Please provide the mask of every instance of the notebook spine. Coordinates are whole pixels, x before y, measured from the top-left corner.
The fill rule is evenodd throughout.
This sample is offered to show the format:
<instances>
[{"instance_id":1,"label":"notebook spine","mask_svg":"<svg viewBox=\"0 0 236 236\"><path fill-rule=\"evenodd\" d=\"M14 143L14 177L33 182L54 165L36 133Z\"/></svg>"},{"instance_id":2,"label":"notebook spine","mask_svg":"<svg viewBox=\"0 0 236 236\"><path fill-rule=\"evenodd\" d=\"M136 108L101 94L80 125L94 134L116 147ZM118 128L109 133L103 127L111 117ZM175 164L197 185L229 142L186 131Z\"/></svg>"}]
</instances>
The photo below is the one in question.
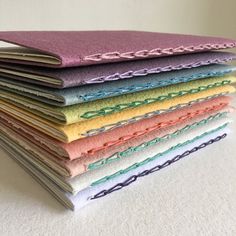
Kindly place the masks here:
<instances>
[{"instance_id":1,"label":"notebook spine","mask_svg":"<svg viewBox=\"0 0 236 236\"><path fill-rule=\"evenodd\" d=\"M100 192L89 198L90 200L94 200L105 196L128 186L132 183L136 181L138 178L143 177L158 171L165 168L174 163L180 160L201 149L206 147L207 146L219 141L227 136L227 135L225 132L224 134L216 137L217 138L212 139L207 142L202 143L201 145L197 146L190 150L185 151L183 154L178 155L171 159L167 161L160 165L158 165L150 169L145 170L140 173L136 175L133 175L123 182L121 183L119 183L112 187L108 189L100 191Z\"/></svg>"}]
</instances>

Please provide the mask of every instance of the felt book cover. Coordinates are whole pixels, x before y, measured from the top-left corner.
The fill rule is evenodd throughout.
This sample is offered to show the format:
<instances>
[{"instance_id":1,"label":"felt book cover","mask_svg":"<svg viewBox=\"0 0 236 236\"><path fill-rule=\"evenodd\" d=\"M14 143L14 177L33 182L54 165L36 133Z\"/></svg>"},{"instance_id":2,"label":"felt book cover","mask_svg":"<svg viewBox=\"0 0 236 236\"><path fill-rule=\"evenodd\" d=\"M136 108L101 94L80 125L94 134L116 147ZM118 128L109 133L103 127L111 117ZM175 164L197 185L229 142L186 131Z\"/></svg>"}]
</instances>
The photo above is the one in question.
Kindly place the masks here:
<instances>
[{"instance_id":1,"label":"felt book cover","mask_svg":"<svg viewBox=\"0 0 236 236\"><path fill-rule=\"evenodd\" d=\"M209 51L207 52L196 53L174 56L164 57L142 60L120 62L118 63L110 63L99 65L77 67L73 67L58 69L17 64L7 63L0 62L0 75L10 80L8 81L15 80L31 84L41 85L46 87L63 88L87 85L95 84L96 85L111 81L121 80L125 80L153 74L158 74L163 72L180 70L199 67L212 64L217 64L229 62L236 58L235 54L227 52L217 51Z\"/></svg>"},{"instance_id":2,"label":"felt book cover","mask_svg":"<svg viewBox=\"0 0 236 236\"><path fill-rule=\"evenodd\" d=\"M0 60L10 62L56 67L68 67L88 65L112 62L143 59L166 56L207 51L218 49L222 49L235 47L236 41L228 39L213 37L186 35L153 32L131 31L21 31L15 32L0 32L0 40L6 42L16 45L14 47L1 49Z\"/></svg>"}]
</instances>

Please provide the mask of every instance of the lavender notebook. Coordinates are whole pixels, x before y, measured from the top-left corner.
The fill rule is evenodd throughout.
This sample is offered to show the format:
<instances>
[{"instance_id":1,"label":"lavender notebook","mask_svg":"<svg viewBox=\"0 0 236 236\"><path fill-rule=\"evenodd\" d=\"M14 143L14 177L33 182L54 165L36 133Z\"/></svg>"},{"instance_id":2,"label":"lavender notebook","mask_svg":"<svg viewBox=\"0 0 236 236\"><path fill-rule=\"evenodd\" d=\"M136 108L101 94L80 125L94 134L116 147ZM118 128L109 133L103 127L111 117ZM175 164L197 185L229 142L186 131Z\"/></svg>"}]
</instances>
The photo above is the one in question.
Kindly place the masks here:
<instances>
[{"instance_id":1,"label":"lavender notebook","mask_svg":"<svg viewBox=\"0 0 236 236\"><path fill-rule=\"evenodd\" d=\"M49 104L59 106L66 106L93 101L110 97L113 97L125 94L133 93L166 86L177 84L210 77L217 77L226 75L236 70L235 66L219 64L213 64L189 69L185 69L157 74L152 74L145 76L141 76L137 78L124 79L98 84L94 84L61 89L51 88L45 88L47 87L26 83L22 83L22 81L12 80L0 76L0 88L11 92L15 94L16 93L22 96L27 97Z\"/></svg>"},{"instance_id":2,"label":"lavender notebook","mask_svg":"<svg viewBox=\"0 0 236 236\"><path fill-rule=\"evenodd\" d=\"M236 55L232 53L222 52L203 52L199 53L158 58L125 62L114 63L99 65L68 68L58 69L46 68L24 65L5 63L0 63L0 75L10 80L8 81L14 80L26 82L32 84L36 84L49 87L60 88L74 87L83 85L100 84L104 82L109 82L119 80L123 80L157 74L164 72L175 71L185 69L194 68L206 65L224 63L236 59Z\"/></svg>"}]
</instances>

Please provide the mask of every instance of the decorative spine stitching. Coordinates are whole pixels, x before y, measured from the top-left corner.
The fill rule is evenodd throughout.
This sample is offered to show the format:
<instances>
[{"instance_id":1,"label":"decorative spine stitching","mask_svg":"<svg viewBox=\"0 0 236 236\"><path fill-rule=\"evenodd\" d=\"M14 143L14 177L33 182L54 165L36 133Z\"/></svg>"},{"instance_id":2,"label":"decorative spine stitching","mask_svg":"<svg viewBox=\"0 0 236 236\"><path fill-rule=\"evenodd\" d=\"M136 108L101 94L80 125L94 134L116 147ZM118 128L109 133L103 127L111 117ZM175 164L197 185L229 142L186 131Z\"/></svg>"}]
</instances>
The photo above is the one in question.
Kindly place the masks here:
<instances>
[{"instance_id":1,"label":"decorative spine stitching","mask_svg":"<svg viewBox=\"0 0 236 236\"><path fill-rule=\"evenodd\" d=\"M178 155L171 159L160 165L158 165L150 169L143 171L140 173L136 175L133 175L123 182L121 183L119 183L112 187L106 190L103 190L93 196L88 199L90 200L94 200L105 196L115 191L120 190L125 187L126 187L137 180L138 178L143 177L150 174L160 170L180 160L201 149L206 147L207 146L219 141L227 136L226 132L225 134L219 136L206 142L201 144L202 145L197 146L190 150L185 151L183 154Z\"/></svg>"},{"instance_id":2,"label":"decorative spine stitching","mask_svg":"<svg viewBox=\"0 0 236 236\"><path fill-rule=\"evenodd\" d=\"M184 90L177 92L173 92L166 95L163 95L156 98L148 98L142 101L136 101L129 103L119 104L113 107L106 107L99 110L91 111L89 111L80 116L81 118L88 119L96 117L114 113L114 112L118 112L128 108L134 108L142 105L146 105L154 102L158 102L177 97L182 96L188 94L192 94L196 93L212 88L222 86L228 84L232 83L231 82L230 80L223 80L225 81L218 82L204 86L200 86L197 88L192 89L188 90Z\"/></svg>"},{"instance_id":3,"label":"decorative spine stitching","mask_svg":"<svg viewBox=\"0 0 236 236\"><path fill-rule=\"evenodd\" d=\"M186 82L198 79L209 77L217 77L222 76L228 73L233 72L231 71L233 70L229 69L228 70L224 70L216 72L202 73L192 75L187 77L185 76L173 78L167 80L154 82L154 83L139 84L131 86L122 87L115 89L106 91L102 90L98 91L94 93L89 93L85 95L81 95L80 97L85 101L90 101L95 99L99 99L112 95L118 95L126 93L132 93L134 92L146 90L158 87L166 86L171 84L180 83Z\"/></svg>"},{"instance_id":4,"label":"decorative spine stitching","mask_svg":"<svg viewBox=\"0 0 236 236\"><path fill-rule=\"evenodd\" d=\"M109 157L89 164L87 169L89 170L93 170L101 167L102 166L125 157L127 157L132 154L132 153L137 152L144 150L149 147L175 137L187 131L206 124L213 120L215 120L224 116L228 113L226 112L222 112L224 113L218 113L209 117L198 122L196 122L190 125L186 125L183 129L177 130L173 133L167 134L164 136L155 138L155 139L145 142L135 147L130 147L127 149L123 151L116 153L113 155Z\"/></svg>"},{"instance_id":5,"label":"decorative spine stitching","mask_svg":"<svg viewBox=\"0 0 236 236\"><path fill-rule=\"evenodd\" d=\"M188 53L195 52L211 50L218 49L232 48L236 46L236 43L217 43L213 44L200 44L196 46L179 46L175 48L156 48L149 50L145 49L134 52L135 51L124 52L122 53L117 51L111 52L102 53L98 53L86 56L81 59L84 61L91 61L96 62L110 60L127 59L125 60L132 59L139 59L151 57L164 56L176 54Z\"/></svg>"},{"instance_id":6,"label":"decorative spine stitching","mask_svg":"<svg viewBox=\"0 0 236 236\"><path fill-rule=\"evenodd\" d=\"M163 67L159 67L148 69L142 69L135 71L128 71L124 73L120 74L121 73L116 73L112 75L107 76L103 76L95 78L85 81L82 82L82 84L86 84L103 83L109 81L115 81L120 79L124 79L141 76L145 76L151 74L157 74L163 72L170 72L168 71L187 69L194 68L211 64L219 64L226 63L234 59L235 58L231 57L229 58L219 59L215 59L199 62L186 64L182 64L175 66L171 66L171 65Z\"/></svg>"},{"instance_id":7,"label":"decorative spine stitching","mask_svg":"<svg viewBox=\"0 0 236 236\"><path fill-rule=\"evenodd\" d=\"M112 130L119 127L136 122L140 120L153 117L153 116L161 114L167 112L173 111L184 107L193 105L197 103L215 98L221 96L226 95L229 93L227 92L223 92L225 93L220 93L215 95L209 96L202 98L197 99L193 101L186 103L179 104L166 109L161 109L157 111L150 112L143 115L137 116L130 119L125 120L115 123L109 124L97 129L92 129L81 135L87 137L99 134L109 130Z\"/></svg>"},{"instance_id":8,"label":"decorative spine stitching","mask_svg":"<svg viewBox=\"0 0 236 236\"><path fill-rule=\"evenodd\" d=\"M176 149L184 146L194 142L195 141L207 135L217 131L227 126L227 124L225 124L215 129L208 132L206 132L201 135L197 136L191 140L186 141L182 143L176 144L178 145L173 146L169 149L152 157L145 159L145 160L138 163L136 163L126 168L127 169L120 170L115 173L108 176L106 176L92 183L91 186L94 186L103 183L107 181L123 174L125 174L131 170L135 169L148 163L162 156L167 154L172 151L176 150Z\"/></svg>"},{"instance_id":9,"label":"decorative spine stitching","mask_svg":"<svg viewBox=\"0 0 236 236\"><path fill-rule=\"evenodd\" d=\"M140 136L145 135L151 132L159 130L171 125L175 125L179 123L194 117L197 115L200 115L205 113L208 112L222 109L224 107L228 104L226 103L220 103L220 104L212 106L213 107L207 107L204 109L200 109L193 112L190 112L184 115L179 117L174 120L170 120L165 122L161 122L154 125L143 130L141 130L137 131L132 134L123 136L115 140L104 143L102 146L90 149L87 153L88 154L92 155L99 151L104 150L112 146L117 146L127 142L128 141L134 138L136 138Z\"/></svg>"}]
</instances>

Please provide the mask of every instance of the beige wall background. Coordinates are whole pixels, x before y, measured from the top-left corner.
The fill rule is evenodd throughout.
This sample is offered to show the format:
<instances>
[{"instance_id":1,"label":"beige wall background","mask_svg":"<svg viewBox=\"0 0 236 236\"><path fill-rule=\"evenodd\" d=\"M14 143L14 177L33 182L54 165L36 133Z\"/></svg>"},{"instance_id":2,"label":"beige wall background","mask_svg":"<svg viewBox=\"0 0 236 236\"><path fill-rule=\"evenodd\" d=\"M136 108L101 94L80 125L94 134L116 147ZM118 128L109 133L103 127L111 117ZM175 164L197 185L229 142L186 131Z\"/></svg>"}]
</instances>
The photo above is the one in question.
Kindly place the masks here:
<instances>
[{"instance_id":1,"label":"beige wall background","mask_svg":"<svg viewBox=\"0 0 236 236\"><path fill-rule=\"evenodd\" d=\"M236 0L143 0L0 0L0 30L72 30L105 29L129 29L170 32L215 35L230 37L236 38L236 23L235 25Z\"/></svg>"}]
</instances>

